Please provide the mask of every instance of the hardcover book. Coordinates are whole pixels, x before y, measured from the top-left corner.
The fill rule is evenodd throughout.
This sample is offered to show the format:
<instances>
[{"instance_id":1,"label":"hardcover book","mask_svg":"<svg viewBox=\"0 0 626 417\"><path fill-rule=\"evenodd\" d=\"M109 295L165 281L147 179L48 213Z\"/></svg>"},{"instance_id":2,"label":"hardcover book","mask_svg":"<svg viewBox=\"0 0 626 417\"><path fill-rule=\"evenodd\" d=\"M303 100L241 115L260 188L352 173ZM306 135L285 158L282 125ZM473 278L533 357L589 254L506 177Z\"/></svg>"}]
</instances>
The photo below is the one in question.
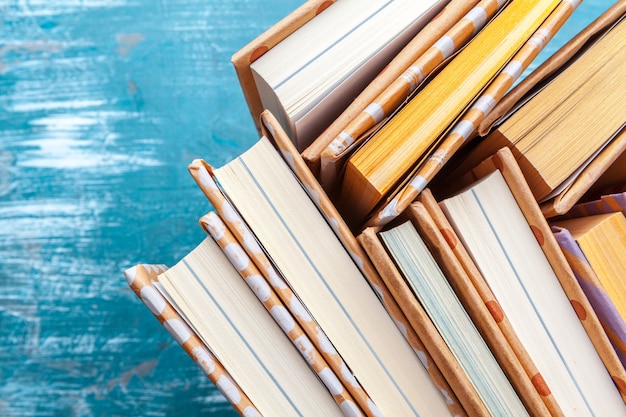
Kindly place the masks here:
<instances>
[{"instance_id":1,"label":"hardcover book","mask_svg":"<svg viewBox=\"0 0 626 417\"><path fill-rule=\"evenodd\" d=\"M470 185L451 197L440 199L440 205L459 237L477 265L518 335L565 414L583 412L620 415L626 412L619 393L624 394L624 370L601 327L597 317L577 282L536 203L509 149L504 148L474 169L461 183ZM601 394L610 397L599 400Z\"/></svg>"}]
</instances>

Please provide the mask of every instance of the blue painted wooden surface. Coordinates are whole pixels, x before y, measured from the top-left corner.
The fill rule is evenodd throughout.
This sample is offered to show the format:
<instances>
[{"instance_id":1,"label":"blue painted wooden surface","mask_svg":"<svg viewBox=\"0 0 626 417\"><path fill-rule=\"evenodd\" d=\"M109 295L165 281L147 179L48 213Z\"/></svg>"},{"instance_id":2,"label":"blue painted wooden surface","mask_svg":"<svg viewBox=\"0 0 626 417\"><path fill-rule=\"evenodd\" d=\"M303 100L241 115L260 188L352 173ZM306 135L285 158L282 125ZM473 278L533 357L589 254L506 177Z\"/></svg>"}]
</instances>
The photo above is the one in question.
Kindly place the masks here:
<instances>
[{"instance_id":1,"label":"blue painted wooden surface","mask_svg":"<svg viewBox=\"0 0 626 417\"><path fill-rule=\"evenodd\" d=\"M0 0L0 416L156 416L235 415L227 403L127 287L121 271L138 262L175 263L203 238L196 219L210 208L185 169L193 158L202 157L220 166L251 145L257 138L230 61L230 55L296 7L301 1L219 0ZM543 57L612 3L586 0Z\"/></svg>"}]
</instances>

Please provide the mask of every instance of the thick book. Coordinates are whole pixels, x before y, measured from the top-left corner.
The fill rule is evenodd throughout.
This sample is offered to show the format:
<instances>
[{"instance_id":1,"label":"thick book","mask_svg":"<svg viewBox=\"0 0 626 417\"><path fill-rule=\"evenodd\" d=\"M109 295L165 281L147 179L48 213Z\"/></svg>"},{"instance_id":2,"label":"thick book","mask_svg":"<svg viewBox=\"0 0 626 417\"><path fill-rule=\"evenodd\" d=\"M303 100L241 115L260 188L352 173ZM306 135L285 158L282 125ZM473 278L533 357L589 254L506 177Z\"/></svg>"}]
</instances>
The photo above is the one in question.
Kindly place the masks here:
<instances>
[{"instance_id":1,"label":"thick book","mask_svg":"<svg viewBox=\"0 0 626 417\"><path fill-rule=\"evenodd\" d=\"M298 350L283 332L275 318L266 311L253 292L241 278L230 260L211 238L206 238L174 266L159 275L159 283L172 304L223 365L262 415L325 415L342 416L343 412L321 381L319 376L313 372ZM298 376L296 384L294 375Z\"/></svg>"},{"instance_id":2,"label":"thick book","mask_svg":"<svg viewBox=\"0 0 626 417\"><path fill-rule=\"evenodd\" d=\"M415 414L426 415L451 415L445 400L415 352L405 338L348 252L288 166L267 138L263 138L241 156L220 168L213 168L201 163L192 164L190 170L203 190L216 184L251 230L255 239L313 317L382 414L397 415ZM212 177L215 181L210 184L205 181Z\"/></svg>"},{"instance_id":3,"label":"thick book","mask_svg":"<svg viewBox=\"0 0 626 417\"><path fill-rule=\"evenodd\" d=\"M347 159L338 197L344 214L352 225L361 224L371 211L410 175L411 171L469 106L537 29L560 1L540 0L523 2L511 2L481 31L422 89L385 125Z\"/></svg>"},{"instance_id":4,"label":"thick book","mask_svg":"<svg viewBox=\"0 0 626 417\"><path fill-rule=\"evenodd\" d=\"M460 239L480 270L521 341L533 360L565 415L625 415L626 411L620 392L624 394L624 370L599 323L598 319L577 282L536 203L510 150L505 148L476 168L466 180L469 185L453 196L440 200L440 205Z\"/></svg>"},{"instance_id":5,"label":"thick book","mask_svg":"<svg viewBox=\"0 0 626 417\"><path fill-rule=\"evenodd\" d=\"M300 152L305 149L348 105L359 93L447 2L447 0L428 0L417 2L410 0L388 0L384 2L373 0L342 0L331 5L251 62L249 67L263 108L273 112Z\"/></svg>"},{"instance_id":6,"label":"thick book","mask_svg":"<svg viewBox=\"0 0 626 417\"><path fill-rule=\"evenodd\" d=\"M370 227L358 236L359 240L371 257L398 301L411 319L411 323L426 343L469 415L527 415L525 407L497 362L450 287L437 264L411 222L406 221L381 231ZM545 406L540 412L529 415L546 415Z\"/></svg>"},{"instance_id":7,"label":"thick book","mask_svg":"<svg viewBox=\"0 0 626 417\"><path fill-rule=\"evenodd\" d=\"M562 1L545 20L508 63L489 84L472 105L449 130L430 153L413 170L409 178L393 191L368 219L367 226L381 226L392 220L406 209L415 199L436 177L439 172L445 169L448 162L465 145L478 136L477 130L481 123L492 113L499 102L504 98L507 91L518 82L523 74L549 41L568 19L580 3L579 1Z\"/></svg>"},{"instance_id":8,"label":"thick book","mask_svg":"<svg viewBox=\"0 0 626 417\"><path fill-rule=\"evenodd\" d=\"M429 189L425 189L420 195L417 201L410 205L404 215L411 219L418 229L457 295L521 398L532 415L543 415L547 413L553 416L562 416L563 412L558 405L544 379L521 342L481 273L457 236Z\"/></svg>"},{"instance_id":9,"label":"thick book","mask_svg":"<svg viewBox=\"0 0 626 417\"><path fill-rule=\"evenodd\" d=\"M583 252L569 230L565 228L557 226L552 227L555 236L581 287L587 296L609 338L615 350L623 365L626 366L626 321L620 312L619 307L623 310L624 302L617 304L607 291Z\"/></svg>"},{"instance_id":10,"label":"thick book","mask_svg":"<svg viewBox=\"0 0 626 417\"><path fill-rule=\"evenodd\" d=\"M626 27L623 18L626 6L623 2L616 2L611 8L573 38L512 90L480 125L478 131L484 136L452 172L450 178L468 169L503 146L511 147L545 216L552 217L566 213L626 149L626 140L622 110L625 100L624 89L615 87L624 84L626 73L623 68L626 50L622 41Z\"/></svg>"}]
</instances>

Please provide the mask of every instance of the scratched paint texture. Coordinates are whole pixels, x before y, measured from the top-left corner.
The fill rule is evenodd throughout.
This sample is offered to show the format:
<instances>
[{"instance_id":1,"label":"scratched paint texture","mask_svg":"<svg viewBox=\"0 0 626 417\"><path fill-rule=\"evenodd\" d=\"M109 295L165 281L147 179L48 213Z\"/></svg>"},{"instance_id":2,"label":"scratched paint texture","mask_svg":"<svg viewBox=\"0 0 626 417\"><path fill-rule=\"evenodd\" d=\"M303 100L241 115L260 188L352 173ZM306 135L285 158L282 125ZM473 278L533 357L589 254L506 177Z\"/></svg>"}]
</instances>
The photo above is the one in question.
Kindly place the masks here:
<instances>
[{"instance_id":1,"label":"scratched paint texture","mask_svg":"<svg viewBox=\"0 0 626 417\"><path fill-rule=\"evenodd\" d=\"M204 237L196 220L210 208L185 170L192 158L202 157L219 166L251 145L257 138L230 62L230 55L296 7L302 1L218 0L0 0L0 416L234 416L229 405L127 287L121 271L138 262L175 263ZM542 57L598 14L612 2L587 0Z\"/></svg>"}]
</instances>

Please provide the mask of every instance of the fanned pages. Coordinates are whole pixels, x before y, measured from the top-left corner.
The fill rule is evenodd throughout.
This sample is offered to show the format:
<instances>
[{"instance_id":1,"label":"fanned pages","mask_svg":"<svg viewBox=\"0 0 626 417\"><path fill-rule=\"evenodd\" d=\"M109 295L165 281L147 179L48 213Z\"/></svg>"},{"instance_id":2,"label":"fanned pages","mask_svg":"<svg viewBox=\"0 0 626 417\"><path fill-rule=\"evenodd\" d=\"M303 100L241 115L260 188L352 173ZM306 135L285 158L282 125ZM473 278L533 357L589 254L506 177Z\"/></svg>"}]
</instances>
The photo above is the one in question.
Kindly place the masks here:
<instances>
[{"instance_id":1,"label":"fanned pages","mask_svg":"<svg viewBox=\"0 0 626 417\"><path fill-rule=\"evenodd\" d=\"M180 315L155 287L158 280L158 275L168 269L163 265L139 264L128 269L124 273L126 280L133 291L198 366L241 416L260 417L261 415L244 392L237 384L222 365Z\"/></svg>"},{"instance_id":2,"label":"fanned pages","mask_svg":"<svg viewBox=\"0 0 626 417\"><path fill-rule=\"evenodd\" d=\"M485 89L474 103L452 127L434 150L416 170L412 173L409 181L398 188L382 206L375 211L368 221L368 225L384 225L403 212L461 147L476 136L477 126L494 110L492 110L533 61L549 41L573 12L581 1L563 0L511 60Z\"/></svg>"},{"instance_id":3,"label":"fanned pages","mask_svg":"<svg viewBox=\"0 0 626 417\"><path fill-rule=\"evenodd\" d=\"M159 276L159 282L175 306L193 326L200 337L246 393L262 415L343 416L336 403L295 347L284 334L275 320L264 308L219 247L211 238L207 238L174 266Z\"/></svg>"},{"instance_id":4,"label":"fanned pages","mask_svg":"<svg viewBox=\"0 0 626 417\"><path fill-rule=\"evenodd\" d=\"M264 137L236 160L212 172L222 191L244 219L275 266L304 304L370 397L383 414L396 415L450 415L444 399L419 360L349 255L278 153Z\"/></svg>"},{"instance_id":5,"label":"fanned pages","mask_svg":"<svg viewBox=\"0 0 626 417\"><path fill-rule=\"evenodd\" d=\"M543 202L540 206L542 212L546 218L552 218L566 214L570 211L572 207L600 181L606 172L610 171L614 166L617 169L623 169L626 152L626 128L622 127L621 132L596 155L590 162L564 190L553 198Z\"/></svg>"},{"instance_id":6,"label":"fanned pages","mask_svg":"<svg viewBox=\"0 0 626 417\"><path fill-rule=\"evenodd\" d=\"M517 202L525 217L538 237L541 248L547 258L570 302L574 306L579 318L596 349L624 399L626 400L626 371L617 357L590 304L577 282L569 265L552 234L550 227L540 209L538 210L524 177L511 152L508 148L503 148L493 156L484 161L465 177L459 180L459 185L469 182L497 169L504 175Z\"/></svg>"},{"instance_id":7,"label":"fanned pages","mask_svg":"<svg viewBox=\"0 0 626 417\"><path fill-rule=\"evenodd\" d=\"M426 241L430 243L431 249L443 267L444 271L476 325L492 348L494 354L514 385L516 389L533 415L543 415L542 407L537 402L542 401L552 417L564 416L545 381L523 345L490 288L451 226L428 187L420 195L417 202L411 205L405 212L420 228Z\"/></svg>"},{"instance_id":8,"label":"fanned pages","mask_svg":"<svg viewBox=\"0 0 626 417\"><path fill-rule=\"evenodd\" d=\"M208 168L202 161L195 161L190 166L190 172L205 195L220 215L239 243L261 271L269 282L290 306L295 311L299 311L298 318L304 317L303 327L312 327L311 331L318 336L313 338L327 359L335 368L340 367L339 376L344 384L357 400L362 401L362 396L358 391L362 389L350 371L334 349L330 349L329 341L323 332L312 319L311 323L306 322L306 311L291 289L275 269L256 241L251 231L232 206L230 202L226 200L209 173ZM446 399L446 404L454 416L462 417L466 415L454 393L426 350L411 328L407 326L405 318L400 317L396 311L393 317L396 324L419 357L430 376ZM374 276L369 268L372 268L367 258L358 251L350 251L358 265L368 271L370 279ZM378 296L385 300L386 308L394 308L393 298L387 295L387 289L379 284L375 286ZM368 412L376 413L376 406L370 399L366 397ZM287 137L286 143L290 143Z\"/></svg>"},{"instance_id":9,"label":"fanned pages","mask_svg":"<svg viewBox=\"0 0 626 417\"><path fill-rule=\"evenodd\" d=\"M472 172L478 180L471 183L471 187L440 203L455 230L486 279L501 306L533 360L565 415L626 416L626 408L613 381L619 384L623 379L622 374L612 380L607 368L614 370L613 366L621 366L613 350L611 367L606 368L601 359L609 356L612 352L598 351L597 347L612 349L584 295L577 284L546 222L533 199L527 197L530 192L509 149L505 148ZM583 324L589 327L595 326L592 333L586 333ZM588 335L595 340L595 346Z\"/></svg>"},{"instance_id":10,"label":"fanned pages","mask_svg":"<svg viewBox=\"0 0 626 417\"><path fill-rule=\"evenodd\" d=\"M245 251L216 213L211 212L200 219L200 223L205 230L215 241L220 247L245 281L292 342L295 345L329 391L345 414L351 416L359 416L363 415L357 404L326 360L319 349L319 330L293 293L285 301L290 304L285 305L263 275L248 256ZM375 412L370 412L370 406L367 395L358 384L353 384L360 395L361 403L370 416L374 416ZM336 371L345 373L347 369L338 356L334 355L330 358L337 363ZM274 280L275 286L285 292L288 288L284 282ZM314 344L300 324L304 323L305 328L310 329L309 333L318 343Z\"/></svg>"}]
</instances>

